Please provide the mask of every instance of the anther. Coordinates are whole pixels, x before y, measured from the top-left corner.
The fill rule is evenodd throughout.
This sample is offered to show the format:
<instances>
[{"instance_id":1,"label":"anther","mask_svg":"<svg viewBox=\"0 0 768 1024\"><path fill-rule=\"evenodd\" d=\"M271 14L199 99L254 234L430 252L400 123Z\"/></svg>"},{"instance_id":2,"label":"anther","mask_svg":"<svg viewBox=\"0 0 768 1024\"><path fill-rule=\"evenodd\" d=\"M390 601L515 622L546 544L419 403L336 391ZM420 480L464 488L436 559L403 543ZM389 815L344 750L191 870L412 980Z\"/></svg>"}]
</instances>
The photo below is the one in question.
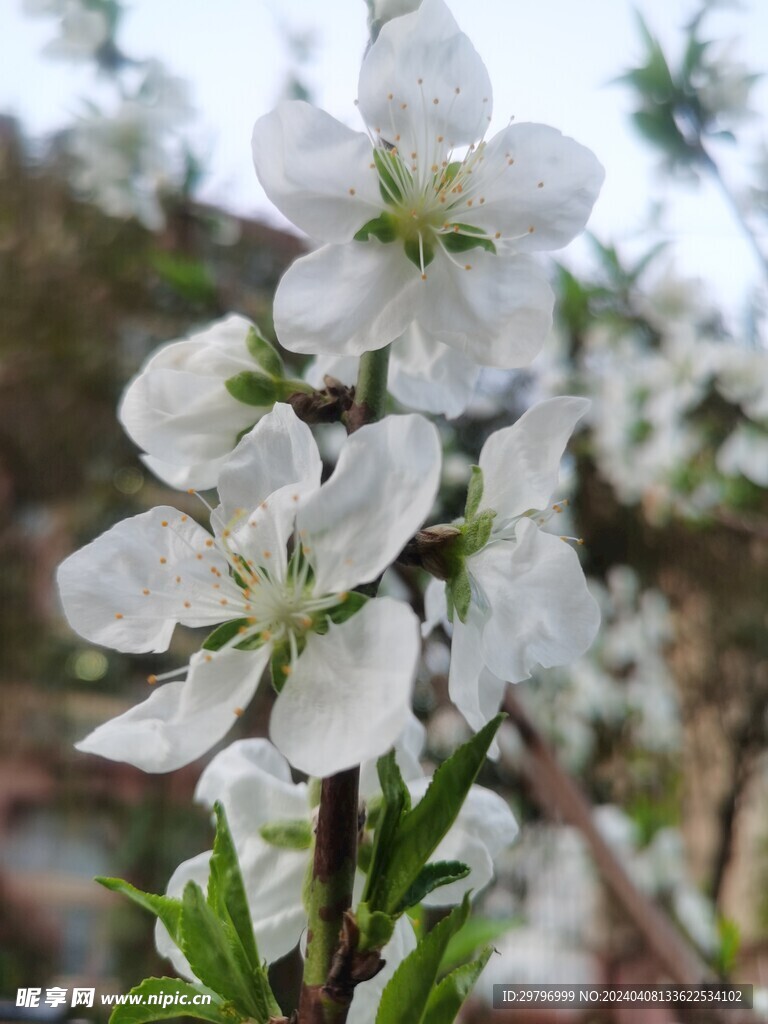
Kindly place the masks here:
<instances>
[{"instance_id":1,"label":"anther","mask_svg":"<svg viewBox=\"0 0 768 1024\"><path fill-rule=\"evenodd\" d=\"M115 619L120 620L122 620L124 617L122 613L115 613Z\"/></svg>"},{"instance_id":2,"label":"anther","mask_svg":"<svg viewBox=\"0 0 768 1024\"><path fill-rule=\"evenodd\" d=\"M205 546L209 548L213 546L215 542L211 539L207 539L205 542Z\"/></svg>"},{"instance_id":3,"label":"anther","mask_svg":"<svg viewBox=\"0 0 768 1024\"><path fill-rule=\"evenodd\" d=\"M499 239L501 238L501 232L497 231L494 236L494 238L498 240Z\"/></svg>"},{"instance_id":4,"label":"anther","mask_svg":"<svg viewBox=\"0 0 768 1024\"><path fill-rule=\"evenodd\" d=\"M545 182L541 181L537 184L537 188L541 189L542 188L544 187L544 183Z\"/></svg>"},{"instance_id":5,"label":"anther","mask_svg":"<svg viewBox=\"0 0 768 1024\"><path fill-rule=\"evenodd\" d=\"M185 608L189 608L191 607L191 603L189 601L185 601L184 600L183 605Z\"/></svg>"},{"instance_id":6,"label":"anther","mask_svg":"<svg viewBox=\"0 0 768 1024\"><path fill-rule=\"evenodd\" d=\"M147 677L147 683L150 685L155 685L157 682L157 676L153 674L152 674Z\"/></svg>"},{"instance_id":7,"label":"anther","mask_svg":"<svg viewBox=\"0 0 768 1024\"><path fill-rule=\"evenodd\" d=\"M435 98L434 97L433 102L434 105L438 105L440 101L439 102L439 98Z\"/></svg>"},{"instance_id":8,"label":"anther","mask_svg":"<svg viewBox=\"0 0 768 1024\"><path fill-rule=\"evenodd\" d=\"M165 564L167 563L167 558L163 557L160 557L159 560L160 564L164 565Z\"/></svg>"},{"instance_id":9,"label":"anther","mask_svg":"<svg viewBox=\"0 0 768 1024\"><path fill-rule=\"evenodd\" d=\"M389 92L391 93L388 93L387 99L391 101L393 98L393 93Z\"/></svg>"},{"instance_id":10,"label":"anther","mask_svg":"<svg viewBox=\"0 0 768 1024\"><path fill-rule=\"evenodd\" d=\"M228 599L226 598L222 598L219 603L223 606L227 605L228 603Z\"/></svg>"},{"instance_id":11,"label":"anther","mask_svg":"<svg viewBox=\"0 0 768 1024\"><path fill-rule=\"evenodd\" d=\"M458 95L461 91L460 87L457 86L455 89L455 93Z\"/></svg>"},{"instance_id":12,"label":"anther","mask_svg":"<svg viewBox=\"0 0 768 1024\"><path fill-rule=\"evenodd\" d=\"M271 556L271 552L267 550L263 550L262 554L264 558L270 558Z\"/></svg>"},{"instance_id":13,"label":"anther","mask_svg":"<svg viewBox=\"0 0 768 1024\"><path fill-rule=\"evenodd\" d=\"M356 190L354 188L350 187L348 191L350 196L354 196L356 194Z\"/></svg>"},{"instance_id":14,"label":"anther","mask_svg":"<svg viewBox=\"0 0 768 1024\"><path fill-rule=\"evenodd\" d=\"M142 591L143 595L146 596L150 595L150 590L146 588L145 587Z\"/></svg>"},{"instance_id":15,"label":"anther","mask_svg":"<svg viewBox=\"0 0 768 1024\"><path fill-rule=\"evenodd\" d=\"M240 707L236 707L234 710L234 714L238 717L242 717L243 713L244 715L244 710Z\"/></svg>"},{"instance_id":16,"label":"anther","mask_svg":"<svg viewBox=\"0 0 768 1024\"><path fill-rule=\"evenodd\" d=\"M528 231L529 235L530 234L534 233L535 229L534 226L529 226Z\"/></svg>"},{"instance_id":17,"label":"anther","mask_svg":"<svg viewBox=\"0 0 768 1024\"><path fill-rule=\"evenodd\" d=\"M467 263L464 267L465 270L468 271L472 269L472 265L468 264Z\"/></svg>"},{"instance_id":18,"label":"anther","mask_svg":"<svg viewBox=\"0 0 768 1024\"><path fill-rule=\"evenodd\" d=\"M168 527L169 524L167 520L163 520L161 523L161 526L164 527Z\"/></svg>"},{"instance_id":19,"label":"anther","mask_svg":"<svg viewBox=\"0 0 768 1024\"><path fill-rule=\"evenodd\" d=\"M183 524L184 523L188 521L188 517L187 515L183 515L180 520Z\"/></svg>"}]
</instances>

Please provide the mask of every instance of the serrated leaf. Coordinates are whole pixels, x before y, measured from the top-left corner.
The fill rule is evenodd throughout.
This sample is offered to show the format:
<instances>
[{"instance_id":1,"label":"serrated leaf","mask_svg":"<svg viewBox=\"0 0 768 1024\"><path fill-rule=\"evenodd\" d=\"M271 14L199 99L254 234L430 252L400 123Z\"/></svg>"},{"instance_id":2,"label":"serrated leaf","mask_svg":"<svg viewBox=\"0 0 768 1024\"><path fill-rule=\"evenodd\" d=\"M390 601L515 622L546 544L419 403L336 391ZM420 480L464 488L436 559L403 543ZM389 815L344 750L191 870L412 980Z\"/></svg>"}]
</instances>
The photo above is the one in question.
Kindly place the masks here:
<instances>
[{"instance_id":1,"label":"serrated leaf","mask_svg":"<svg viewBox=\"0 0 768 1024\"><path fill-rule=\"evenodd\" d=\"M310 822L305 819L292 819L267 823L261 826L259 833L266 842L279 848L294 850L302 850L309 849L312 843L312 828Z\"/></svg>"},{"instance_id":2,"label":"serrated leaf","mask_svg":"<svg viewBox=\"0 0 768 1024\"><path fill-rule=\"evenodd\" d=\"M512 929L520 926L523 922L518 918L490 919L472 916L467 921L460 931L452 938L445 952L441 966L441 972L447 972L462 964L466 963L480 948L493 943L497 939Z\"/></svg>"},{"instance_id":3,"label":"serrated leaf","mask_svg":"<svg viewBox=\"0 0 768 1024\"><path fill-rule=\"evenodd\" d=\"M246 338L246 345L250 354L259 366L270 376L280 378L284 376L284 365L282 359L277 351L271 343L260 335L256 329L251 327Z\"/></svg>"},{"instance_id":4,"label":"serrated leaf","mask_svg":"<svg viewBox=\"0 0 768 1024\"><path fill-rule=\"evenodd\" d=\"M376 1024L401 1024L406 1021L410 1024L423 1024L429 1001L445 949L452 936L462 927L469 913L469 900L466 896L463 902L433 928L418 944L416 948L401 963L384 989L376 1018Z\"/></svg>"},{"instance_id":5,"label":"serrated leaf","mask_svg":"<svg viewBox=\"0 0 768 1024\"><path fill-rule=\"evenodd\" d=\"M377 760L377 771L382 794L371 857L371 864L362 898L363 902L368 902L371 894L383 885L394 837L402 817L410 810L411 803L410 794L404 782L396 760L395 751L391 751Z\"/></svg>"},{"instance_id":6,"label":"serrated leaf","mask_svg":"<svg viewBox=\"0 0 768 1024\"><path fill-rule=\"evenodd\" d=\"M493 951L492 947L487 947L477 959L456 969L440 981L430 994L426 1011L420 1024L453 1024L463 1004L472 991L477 980L487 963Z\"/></svg>"},{"instance_id":7,"label":"serrated leaf","mask_svg":"<svg viewBox=\"0 0 768 1024\"><path fill-rule=\"evenodd\" d=\"M227 1009L217 995L204 987L173 978L147 978L129 991L128 996L140 997L140 1002L133 1004L129 1002L115 1007L109 1019L110 1024L144 1024L154 1021L185 1017L208 1021L214 1024L235 1024L241 1017ZM164 1006L166 999L171 996L186 999L185 1003L177 1002ZM211 1002L207 1004L191 1002L201 996L210 996ZM149 1004L148 999L157 999L163 1001Z\"/></svg>"},{"instance_id":8,"label":"serrated leaf","mask_svg":"<svg viewBox=\"0 0 768 1024\"><path fill-rule=\"evenodd\" d=\"M424 866L406 893L397 909L398 914L410 907L418 905L428 895L437 888L460 880L468 876L470 872L469 866L458 861L438 861Z\"/></svg>"},{"instance_id":9,"label":"serrated leaf","mask_svg":"<svg viewBox=\"0 0 768 1024\"><path fill-rule=\"evenodd\" d=\"M385 212L378 217L369 221L354 235L354 239L358 241L367 241L371 236L384 243L394 242L397 237L397 229L395 219L389 214Z\"/></svg>"},{"instance_id":10,"label":"serrated leaf","mask_svg":"<svg viewBox=\"0 0 768 1024\"><path fill-rule=\"evenodd\" d=\"M471 601L471 583L468 571L464 562L462 561L458 570L447 583L446 590L451 605L458 615L461 622L465 622Z\"/></svg>"},{"instance_id":11,"label":"serrated leaf","mask_svg":"<svg viewBox=\"0 0 768 1024\"><path fill-rule=\"evenodd\" d=\"M489 541L496 512L488 509L465 524L463 528L463 551L466 557L482 550Z\"/></svg>"},{"instance_id":12,"label":"serrated leaf","mask_svg":"<svg viewBox=\"0 0 768 1024\"><path fill-rule=\"evenodd\" d=\"M471 474L467 492L464 515L466 520L472 519L477 512L481 501L484 488L484 482L482 469L476 464L471 467Z\"/></svg>"},{"instance_id":13,"label":"serrated leaf","mask_svg":"<svg viewBox=\"0 0 768 1024\"><path fill-rule=\"evenodd\" d=\"M372 909L391 914L398 912L406 895L434 851L452 826L485 759L487 752L505 715L499 714L438 768L423 798L412 810L401 813L397 821L390 825L391 832L386 844L386 852L382 852L376 874L364 896ZM376 843L378 849L381 839L377 832Z\"/></svg>"},{"instance_id":14,"label":"serrated leaf","mask_svg":"<svg viewBox=\"0 0 768 1024\"><path fill-rule=\"evenodd\" d=\"M225 380L225 386L230 395L240 402L249 405L261 407L270 407L280 399L281 383L262 373L255 371L243 371Z\"/></svg>"},{"instance_id":15,"label":"serrated leaf","mask_svg":"<svg viewBox=\"0 0 768 1024\"><path fill-rule=\"evenodd\" d=\"M249 907L235 847L222 804L217 801L214 805L217 827L210 863L210 871L207 895L209 904L221 921L231 924L239 945L251 970L257 973L261 972L261 964L257 949Z\"/></svg>"},{"instance_id":16,"label":"serrated leaf","mask_svg":"<svg viewBox=\"0 0 768 1024\"><path fill-rule=\"evenodd\" d=\"M376 949L381 950L390 939L393 934L396 918L378 911L371 912L366 903L360 903L355 912L355 919L360 932L358 944L358 949L364 951Z\"/></svg>"},{"instance_id":17,"label":"serrated leaf","mask_svg":"<svg viewBox=\"0 0 768 1024\"><path fill-rule=\"evenodd\" d=\"M182 950L193 972L203 983L225 999L231 1001L237 1011L245 1017L251 1017L260 1024L265 1024L271 1016L280 1016L280 1011L270 992L266 998L264 990L268 985L264 969L260 968L264 984L259 984L241 955L242 946L235 941L232 927L221 921L206 900L199 886L190 880L184 890L182 918Z\"/></svg>"},{"instance_id":18,"label":"serrated leaf","mask_svg":"<svg viewBox=\"0 0 768 1024\"><path fill-rule=\"evenodd\" d=\"M99 876L94 880L111 891L119 893L125 896L160 919L166 928L176 945L180 947L181 939L181 926L182 904L180 900L171 897L152 894L142 891L122 879Z\"/></svg>"}]
</instances>

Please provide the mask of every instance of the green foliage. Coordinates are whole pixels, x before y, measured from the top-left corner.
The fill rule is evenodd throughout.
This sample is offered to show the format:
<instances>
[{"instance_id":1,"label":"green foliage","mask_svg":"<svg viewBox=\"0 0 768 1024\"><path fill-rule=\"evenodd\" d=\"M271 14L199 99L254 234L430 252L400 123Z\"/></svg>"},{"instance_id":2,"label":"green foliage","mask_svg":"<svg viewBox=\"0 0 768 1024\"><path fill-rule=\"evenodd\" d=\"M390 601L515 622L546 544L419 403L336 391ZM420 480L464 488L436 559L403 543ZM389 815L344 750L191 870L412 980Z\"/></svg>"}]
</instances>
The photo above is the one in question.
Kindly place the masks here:
<instances>
[{"instance_id":1,"label":"green foliage","mask_svg":"<svg viewBox=\"0 0 768 1024\"><path fill-rule=\"evenodd\" d=\"M484 482L482 469L477 465L471 466L471 474L467 492L464 515L466 520L471 520L476 514L481 503L484 487Z\"/></svg>"},{"instance_id":2,"label":"green foliage","mask_svg":"<svg viewBox=\"0 0 768 1024\"><path fill-rule=\"evenodd\" d=\"M724 917L719 917L717 923L719 945L714 957L713 965L720 976L728 976L734 967L741 944L740 930L736 922Z\"/></svg>"},{"instance_id":3,"label":"green foliage","mask_svg":"<svg viewBox=\"0 0 768 1024\"><path fill-rule=\"evenodd\" d=\"M441 965L441 972L448 972L465 963L479 950L491 944L497 939L522 923L520 919L512 918L492 919L473 916L469 918L448 944Z\"/></svg>"},{"instance_id":4,"label":"green foliage","mask_svg":"<svg viewBox=\"0 0 768 1024\"><path fill-rule=\"evenodd\" d=\"M485 547L490 538L496 511L488 509L468 521L463 528L463 553L467 557L480 551Z\"/></svg>"},{"instance_id":5,"label":"green foliage","mask_svg":"<svg viewBox=\"0 0 768 1024\"><path fill-rule=\"evenodd\" d=\"M167 252L154 252L150 258L150 263L160 278L178 294L189 302L197 304L208 304L216 299L216 286L205 265L198 260Z\"/></svg>"},{"instance_id":6,"label":"green foliage","mask_svg":"<svg viewBox=\"0 0 768 1024\"><path fill-rule=\"evenodd\" d=\"M214 993L204 987L173 978L147 978L129 991L129 996L141 997L141 1002L136 1004L128 1003L115 1007L110 1017L110 1024L144 1024L148 1022L183 1017L208 1021L214 1024L233 1024L240 1020L240 1016ZM202 996L209 996L212 1001L208 1004L192 1002ZM175 1000L168 1005L162 1005L170 998ZM177 1003L176 999L186 1001Z\"/></svg>"},{"instance_id":7,"label":"green foliage","mask_svg":"<svg viewBox=\"0 0 768 1024\"><path fill-rule=\"evenodd\" d=\"M449 614L453 608L456 612L461 622L465 622L471 600L471 583L469 573L462 558L456 571L446 583L446 592Z\"/></svg>"},{"instance_id":8,"label":"green foliage","mask_svg":"<svg viewBox=\"0 0 768 1024\"><path fill-rule=\"evenodd\" d=\"M386 212L367 222L354 236L355 240L360 241L367 241L371 236L384 243L394 242L397 237L397 226L395 218Z\"/></svg>"},{"instance_id":9,"label":"green foliage","mask_svg":"<svg viewBox=\"0 0 768 1024\"><path fill-rule=\"evenodd\" d=\"M504 717L498 715L438 768L422 800L413 809L392 753L379 760L378 765L384 803L375 841L373 859L363 898L372 912L378 910L391 915L399 915L409 904L408 899L424 886L417 883L428 860L453 824L484 761L489 747Z\"/></svg>"},{"instance_id":10,"label":"green foliage","mask_svg":"<svg viewBox=\"0 0 768 1024\"><path fill-rule=\"evenodd\" d=\"M471 992L477 980L487 963L493 951L492 947L486 947L477 959L457 968L441 980L431 993L423 1019L423 1024L450 1024L455 1020L462 1005Z\"/></svg>"},{"instance_id":11,"label":"green foliage","mask_svg":"<svg viewBox=\"0 0 768 1024\"><path fill-rule=\"evenodd\" d=\"M424 898L437 888L465 878L469 875L470 869L467 865L457 861L441 861L433 863L426 864L419 873L414 882L408 889L397 910L399 912L422 902Z\"/></svg>"},{"instance_id":12,"label":"green foliage","mask_svg":"<svg viewBox=\"0 0 768 1024\"><path fill-rule=\"evenodd\" d=\"M405 239L404 246L405 253L408 258L414 265L420 269L425 268L433 261L435 253L434 245L429 242L422 234L415 237L410 237Z\"/></svg>"},{"instance_id":13,"label":"green foliage","mask_svg":"<svg viewBox=\"0 0 768 1024\"><path fill-rule=\"evenodd\" d=\"M230 395L242 403L259 407L270 407L280 398L281 390L278 383L271 377L257 371L242 371L225 381L225 386Z\"/></svg>"},{"instance_id":14,"label":"green foliage","mask_svg":"<svg viewBox=\"0 0 768 1024\"><path fill-rule=\"evenodd\" d=\"M121 879L98 876L95 880L107 889L122 894L160 919L168 931L174 942L179 946L181 937L181 925L182 905L180 900L158 895L150 894L138 889L129 883Z\"/></svg>"},{"instance_id":15,"label":"green foliage","mask_svg":"<svg viewBox=\"0 0 768 1024\"><path fill-rule=\"evenodd\" d=\"M269 341L260 335L256 329L252 327L249 331L246 340L246 345L252 357L266 374L274 378L282 378L284 374L284 365L282 359L277 351Z\"/></svg>"},{"instance_id":16,"label":"green foliage","mask_svg":"<svg viewBox=\"0 0 768 1024\"><path fill-rule=\"evenodd\" d=\"M295 850L302 850L309 849L312 844L312 829L309 821L302 819L293 819L267 823L259 828L259 834L267 843L280 848Z\"/></svg>"},{"instance_id":17,"label":"green foliage","mask_svg":"<svg viewBox=\"0 0 768 1024\"><path fill-rule=\"evenodd\" d=\"M432 929L418 944L415 950L401 963L384 989L376 1018L376 1024L401 1024L404 1020L411 1024L450 1024L455 1016L436 1017L440 1004L448 1008L453 1002L444 996L435 985L440 965L449 941L464 924L469 914L469 899L467 895L462 903Z\"/></svg>"},{"instance_id":18,"label":"green foliage","mask_svg":"<svg viewBox=\"0 0 768 1024\"><path fill-rule=\"evenodd\" d=\"M450 226L454 229L441 235L441 241L445 249L450 252L457 253L465 252L478 247L495 254L496 246L482 229L471 225L458 223Z\"/></svg>"}]
</instances>

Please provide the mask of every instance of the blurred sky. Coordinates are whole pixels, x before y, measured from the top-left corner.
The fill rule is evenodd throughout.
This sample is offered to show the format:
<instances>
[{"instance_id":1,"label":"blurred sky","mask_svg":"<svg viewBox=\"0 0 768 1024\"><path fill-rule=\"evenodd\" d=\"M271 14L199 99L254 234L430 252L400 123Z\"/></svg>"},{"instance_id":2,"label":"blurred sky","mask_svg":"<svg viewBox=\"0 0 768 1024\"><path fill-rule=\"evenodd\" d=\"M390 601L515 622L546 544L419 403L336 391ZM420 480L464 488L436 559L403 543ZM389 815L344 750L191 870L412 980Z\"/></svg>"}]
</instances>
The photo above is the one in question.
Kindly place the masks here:
<instances>
[{"instance_id":1,"label":"blurred sky","mask_svg":"<svg viewBox=\"0 0 768 1024\"><path fill-rule=\"evenodd\" d=\"M714 187L670 188L655 171L656 157L634 135L628 118L631 102L628 90L609 83L642 54L632 12L637 8L672 51L681 44L680 28L697 7L689 0L476 0L451 0L450 7L488 65L494 88L494 131L503 126L509 117L552 124L593 148L606 167L607 180L590 225L603 238L635 244L654 200L669 202L663 228L675 240L673 255L682 271L704 277L716 296L733 310L760 276L754 261ZM201 114L201 138L209 157L209 174L202 195L244 213L266 215L279 222L259 188L252 170L249 141L253 121L279 99L290 62L283 24L293 31L310 31L316 44L315 56L304 72L317 103L353 127L361 127L353 105L358 70L366 39L365 4L358 0L132 0L121 37L124 50L135 57L155 56L192 83L194 100ZM0 0L0 110L19 114L30 133L41 134L71 122L82 96L100 96L93 70L44 59L39 53L55 31L50 19L25 17L19 0ZM733 9L713 12L707 24L715 38L739 40L735 52L756 71L768 71L768 1L753 0ZM754 91L752 107L758 112L746 135L755 144L766 127L768 83L763 79ZM736 182L745 180L744 149L739 158L722 149L727 174Z\"/></svg>"}]
</instances>

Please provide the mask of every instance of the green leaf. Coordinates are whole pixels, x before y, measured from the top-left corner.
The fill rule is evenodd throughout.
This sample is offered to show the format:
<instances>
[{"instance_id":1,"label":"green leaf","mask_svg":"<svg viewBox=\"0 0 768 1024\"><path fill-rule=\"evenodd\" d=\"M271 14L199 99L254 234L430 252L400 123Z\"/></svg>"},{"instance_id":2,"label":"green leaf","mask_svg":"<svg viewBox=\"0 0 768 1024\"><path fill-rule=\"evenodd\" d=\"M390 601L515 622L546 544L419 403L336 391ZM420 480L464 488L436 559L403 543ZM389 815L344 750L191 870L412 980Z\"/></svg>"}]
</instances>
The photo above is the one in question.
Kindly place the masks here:
<instances>
[{"instance_id":1,"label":"green leaf","mask_svg":"<svg viewBox=\"0 0 768 1024\"><path fill-rule=\"evenodd\" d=\"M184 890L182 918L182 950L194 974L206 985L225 999L231 1001L242 1017L251 1017L260 1024L265 1024L271 1016L279 1016L280 1012L271 994L265 998L264 988L269 989L265 970L260 967L263 983L259 984L242 957L242 945L236 942L232 929L219 919L211 906L207 903L199 886L190 880Z\"/></svg>"},{"instance_id":2,"label":"green leaf","mask_svg":"<svg viewBox=\"0 0 768 1024\"><path fill-rule=\"evenodd\" d=\"M242 1018L225 1006L216 994L202 986L195 985L176 978L147 978L130 990L127 997L136 996L138 1001L133 1005L129 1002L115 1007L110 1017L110 1024L136 1024L182 1017L193 1018L220 1024L234 1024ZM191 1002L202 996L210 996L211 1002L207 1004ZM180 1003L175 999L187 1001ZM171 1003L164 1005L171 998Z\"/></svg>"},{"instance_id":3,"label":"green leaf","mask_svg":"<svg viewBox=\"0 0 768 1024\"><path fill-rule=\"evenodd\" d=\"M480 948L493 943L496 939L522 924L520 918L489 919L474 916L469 918L463 927L451 940L446 950L441 966L441 972L449 971L469 960Z\"/></svg>"},{"instance_id":4,"label":"green leaf","mask_svg":"<svg viewBox=\"0 0 768 1024\"><path fill-rule=\"evenodd\" d=\"M284 377L284 365L282 359L277 351L271 343L260 335L256 329L252 327L249 331L246 340L246 345L252 357L267 375L279 378Z\"/></svg>"},{"instance_id":5,"label":"green leaf","mask_svg":"<svg viewBox=\"0 0 768 1024\"><path fill-rule=\"evenodd\" d=\"M405 253L407 257L414 265L420 269L426 268L433 260L435 255L435 249L433 244L422 235L405 239L404 246ZM421 243L419 240L421 236Z\"/></svg>"},{"instance_id":6,"label":"green leaf","mask_svg":"<svg viewBox=\"0 0 768 1024\"><path fill-rule=\"evenodd\" d=\"M397 224L395 218L390 214L384 212L380 216L369 221L354 235L354 239L360 241L366 241L372 236L384 243L394 242L397 237Z\"/></svg>"},{"instance_id":7,"label":"green leaf","mask_svg":"<svg viewBox=\"0 0 768 1024\"><path fill-rule=\"evenodd\" d=\"M371 864L362 898L363 902L367 902L372 892L386 884L385 876L394 839L401 819L411 808L410 794L404 782L396 761L395 751L391 751L377 760L377 771L382 794L371 857Z\"/></svg>"},{"instance_id":8,"label":"green leaf","mask_svg":"<svg viewBox=\"0 0 768 1024\"><path fill-rule=\"evenodd\" d=\"M202 644L202 650L218 651L227 643L237 635L241 627L248 625L248 620L244 618L240 619L232 620L223 623L211 632L205 639Z\"/></svg>"},{"instance_id":9,"label":"green leaf","mask_svg":"<svg viewBox=\"0 0 768 1024\"><path fill-rule=\"evenodd\" d=\"M222 922L231 925L238 945L238 953L241 949L247 964L256 974L260 971L261 965L254 935L251 917L236 851L223 806L218 800L214 805L217 824L213 849L210 861L210 872L207 891L208 903Z\"/></svg>"},{"instance_id":10,"label":"green leaf","mask_svg":"<svg viewBox=\"0 0 768 1024\"><path fill-rule=\"evenodd\" d=\"M447 594L451 605L457 613L461 622L465 623L471 600L471 584L469 574L463 559L457 571L447 583Z\"/></svg>"},{"instance_id":11,"label":"green leaf","mask_svg":"<svg viewBox=\"0 0 768 1024\"><path fill-rule=\"evenodd\" d=\"M494 519L497 513L489 508L465 524L463 528L463 552L465 556L469 556L482 550L487 544L491 534Z\"/></svg>"},{"instance_id":12,"label":"green leaf","mask_svg":"<svg viewBox=\"0 0 768 1024\"><path fill-rule=\"evenodd\" d=\"M111 891L119 893L125 896L160 919L165 926L176 945L181 946L181 925L182 905L180 900L165 896L151 894L140 890L122 879L99 876L94 880Z\"/></svg>"},{"instance_id":13,"label":"green leaf","mask_svg":"<svg viewBox=\"0 0 768 1024\"><path fill-rule=\"evenodd\" d=\"M477 512L481 501L484 488L484 482L482 469L476 465L471 466L471 475L468 487L464 516L467 521L471 520Z\"/></svg>"},{"instance_id":14,"label":"green leaf","mask_svg":"<svg viewBox=\"0 0 768 1024\"><path fill-rule=\"evenodd\" d=\"M470 872L469 866L458 861L441 861L427 864L423 867L403 898L396 912L401 913L409 907L418 905L430 893L437 888L462 879L468 876Z\"/></svg>"},{"instance_id":15,"label":"green leaf","mask_svg":"<svg viewBox=\"0 0 768 1024\"><path fill-rule=\"evenodd\" d=\"M281 387L274 379L262 373L255 371L243 371L225 380L225 387L232 397L245 404L262 407L271 407L280 397Z\"/></svg>"},{"instance_id":16,"label":"green leaf","mask_svg":"<svg viewBox=\"0 0 768 1024\"><path fill-rule=\"evenodd\" d=\"M442 244L447 251L455 253L465 252L478 247L495 254L497 250L495 244L482 229L467 224L453 224L451 232L441 233L440 238Z\"/></svg>"},{"instance_id":17,"label":"green leaf","mask_svg":"<svg viewBox=\"0 0 768 1024\"><path fill-rule=\"evenodd\" d=\"M477 959L458 968L444 978L440 982L431 992L421 1024L452 1024L493 952L492 947L487 947Z\"/></svg>"},{"instance_id":18,"label":"green leaf","mask_svg":"<svg viewBox=\"0 0 768 1024\"><path fill-rule=\"evenodd\" d=\"M469 913L469 901L466 895L463 903L437 924L418 944L416 948L401 963L384 989L376 1018L376 1024L401 1024L406 1021L410 1024L424 1024L430 997L445 949L452 936L462 927Z\"/></svg>"},{"instance_id":19,"label":"green leaf","mask_svg":"<svg viewBox=\"0 0 768 1024\"><path fill-rule=\"evenodd\" d=\"M205 265L198 260L165 252L157 252L150 255L150 264L164 282L185 299L197 303L207 303L216 299L216 285Z\"/></svg>"},{"instance_id":20,"label":"green leaf","mask_svg":"<svg viewBox=\"0 0 768 1024\"><path fill-rule=\"evenodd\" d=\"M360 931L360 936L358 942L358 949L364 951L376 949L380 951L387 943L393 934L396 918L378 911L371 912L369 906L365 903L360 903L355 913L356 922Z\"/></svg>"},{"instance_id":21,"label":"green leaf","mask_svg":"<svg viewBox=\"0 0 768 1024\"><path fill-rule=\"evenodd\" d=\"M380 910L390 914L398 913L406 896L434 851L452 826L484 761L489 747L504 717L499 714L437 769L423 799L411 810L403 810L395 820L394 812L387 821L387 803L381 825L387 827L387 835L377 830L375 852L379 857L370 875L364 896L372 910Z\"/></svg>"},{"instance_id":22,"label":"green leaf","mask_svg":"<svg viewBox=\"0 0 768 1024\"><path fill-rule=\"evenodd\" d=\"M293 819L267 823L261 826L259 833L264 840L271 845L281 848L295 850L303 850L311 848L313 834L310 822L305 819Z\"/></svg>"}]
</instances>

